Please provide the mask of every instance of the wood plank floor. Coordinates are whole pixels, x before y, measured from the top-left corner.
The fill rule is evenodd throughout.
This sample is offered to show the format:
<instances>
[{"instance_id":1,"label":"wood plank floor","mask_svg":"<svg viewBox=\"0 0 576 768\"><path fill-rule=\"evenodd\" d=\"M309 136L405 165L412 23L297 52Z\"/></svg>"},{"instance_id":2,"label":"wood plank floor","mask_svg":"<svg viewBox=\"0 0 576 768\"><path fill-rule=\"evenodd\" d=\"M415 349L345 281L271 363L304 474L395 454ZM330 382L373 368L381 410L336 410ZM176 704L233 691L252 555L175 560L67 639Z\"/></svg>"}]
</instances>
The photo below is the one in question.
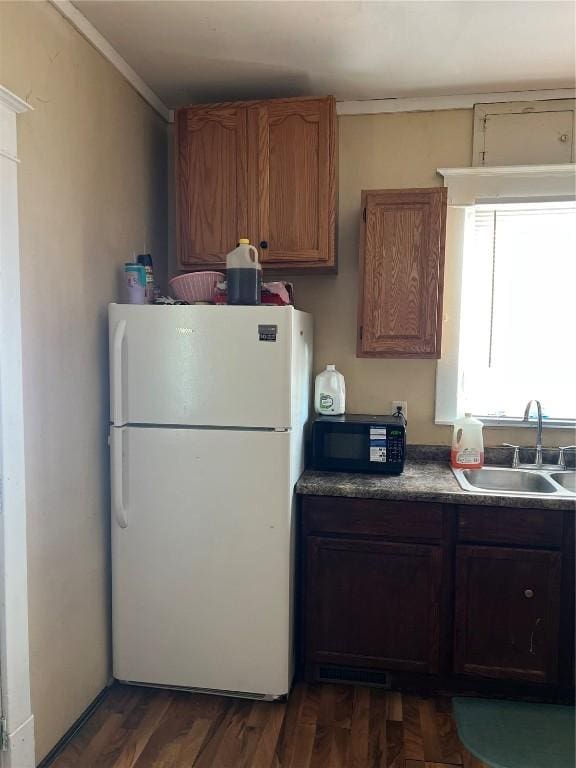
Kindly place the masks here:
<instances>
[{"instance_id":1,"label":"wood plank floor","mask_svg":"<svg viewBox=\"0 0 576 768\"><path fill-rule=\"evenodd\" d=\"M463 748L458 739L447 699L426 699L357 686L331 685L309 685L302 683L295 686L287 703L265 703L214 696L114 685L98 708L53 762L51 768L449 768L487 768Z\"/></svg>"}]
</instances>

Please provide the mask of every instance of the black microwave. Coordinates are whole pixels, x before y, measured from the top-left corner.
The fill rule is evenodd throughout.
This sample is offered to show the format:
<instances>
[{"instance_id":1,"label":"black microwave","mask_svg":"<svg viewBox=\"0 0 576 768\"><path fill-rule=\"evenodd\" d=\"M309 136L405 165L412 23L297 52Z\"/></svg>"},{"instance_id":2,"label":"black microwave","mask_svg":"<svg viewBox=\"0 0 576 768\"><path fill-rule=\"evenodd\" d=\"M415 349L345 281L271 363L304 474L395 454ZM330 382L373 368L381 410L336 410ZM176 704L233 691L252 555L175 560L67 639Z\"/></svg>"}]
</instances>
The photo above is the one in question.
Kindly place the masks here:
<instances>
[{"instance_id":1,"label":"black microwave","mask_svg":"<svg viewBox=\"0 0 576 768\"><path fill-rule=\"evenodd\" d=\"M391 474L400 474L404 467L406 448L406 424L403 414L379 416L347 414L340 416L318 416L312 424L312 464L314 469L328 471L361 472Z\"/></svg>"}]
</instances>

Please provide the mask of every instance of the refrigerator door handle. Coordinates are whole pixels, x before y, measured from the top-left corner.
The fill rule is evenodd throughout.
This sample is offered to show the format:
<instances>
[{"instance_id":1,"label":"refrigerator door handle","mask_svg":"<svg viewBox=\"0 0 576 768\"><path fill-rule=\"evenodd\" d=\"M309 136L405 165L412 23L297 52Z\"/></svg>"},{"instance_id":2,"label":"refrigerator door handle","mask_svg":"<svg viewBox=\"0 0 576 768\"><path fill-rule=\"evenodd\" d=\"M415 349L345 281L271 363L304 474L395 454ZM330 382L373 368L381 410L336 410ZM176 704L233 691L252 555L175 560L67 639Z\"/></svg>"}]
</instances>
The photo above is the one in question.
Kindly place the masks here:
<instances>
[{"instance_id":1,"label":"refrigerator door handle","mask_svg":"<svg viewBox=\"0 0 576 768\"><path fill-rule=\"evenodd\" d=\"M123 423L123 391L122 368L122 348L126 330L126 320L120 320L116 326L113 337L113 349L112 364L113 368L112 375L112 384L113 422L114 426L121 426Z\"/></svg>"},{"instance_id":2,"label":"refrigerator door handle","mask_svg":"<svg viewBox=\"0 0 576 768\"><path fill-rule=\"evenodd\" d=\"M112 428L111 433L111 469L112 503L113 515L119 527L124 529L128 526L127 510L124 504L124 428Z\"/></svg>"}]
</instances>

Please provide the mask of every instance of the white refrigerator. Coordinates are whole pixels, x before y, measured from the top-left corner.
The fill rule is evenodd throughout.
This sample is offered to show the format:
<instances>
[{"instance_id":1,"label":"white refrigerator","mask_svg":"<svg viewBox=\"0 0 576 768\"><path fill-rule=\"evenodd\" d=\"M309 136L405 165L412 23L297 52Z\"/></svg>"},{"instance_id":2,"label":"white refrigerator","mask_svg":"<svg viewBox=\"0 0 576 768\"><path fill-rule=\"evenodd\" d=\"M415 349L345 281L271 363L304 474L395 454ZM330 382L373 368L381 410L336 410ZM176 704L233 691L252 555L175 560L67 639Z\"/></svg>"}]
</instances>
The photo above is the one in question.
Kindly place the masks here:
<instances>
[{"instance_id":1,"label":"white refrigerator","mask_svg":"<svg viewBox=\"0 0 576 768\"><path fill-rule=\"evenodd\" d=\"M111 405L110 420L112 536L113 672L122 681L273 699L288 694L293 674L292 640L295 484L303 469L304 433L309 413L312 354L312 317L289 307L147 306L110 304L109 315Z\"/></svg>"}]
</instances>

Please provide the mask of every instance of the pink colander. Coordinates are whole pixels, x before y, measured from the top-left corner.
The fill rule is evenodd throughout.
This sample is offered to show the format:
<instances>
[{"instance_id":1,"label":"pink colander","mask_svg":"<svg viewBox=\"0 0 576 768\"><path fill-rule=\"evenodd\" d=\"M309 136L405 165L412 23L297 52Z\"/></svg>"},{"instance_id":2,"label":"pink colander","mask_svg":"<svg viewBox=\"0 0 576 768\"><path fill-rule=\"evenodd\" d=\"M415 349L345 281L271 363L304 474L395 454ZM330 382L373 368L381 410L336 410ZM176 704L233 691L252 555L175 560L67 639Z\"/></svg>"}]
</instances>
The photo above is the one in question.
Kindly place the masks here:
<instances>
[{"instance_id":1,"label":"pink colander","mask_svg":"<svg viewBox=\"0 0 576 768\"><path fill-rule=\"evenodd\" d=\"M225 280L225 274L214 271L201 271L203 272L188 273L172 278L169 283L171 289L177 299L191 303L198 302L212 302L214 299L214 295L216 284Z\"/></svg>"}]
</instances>

